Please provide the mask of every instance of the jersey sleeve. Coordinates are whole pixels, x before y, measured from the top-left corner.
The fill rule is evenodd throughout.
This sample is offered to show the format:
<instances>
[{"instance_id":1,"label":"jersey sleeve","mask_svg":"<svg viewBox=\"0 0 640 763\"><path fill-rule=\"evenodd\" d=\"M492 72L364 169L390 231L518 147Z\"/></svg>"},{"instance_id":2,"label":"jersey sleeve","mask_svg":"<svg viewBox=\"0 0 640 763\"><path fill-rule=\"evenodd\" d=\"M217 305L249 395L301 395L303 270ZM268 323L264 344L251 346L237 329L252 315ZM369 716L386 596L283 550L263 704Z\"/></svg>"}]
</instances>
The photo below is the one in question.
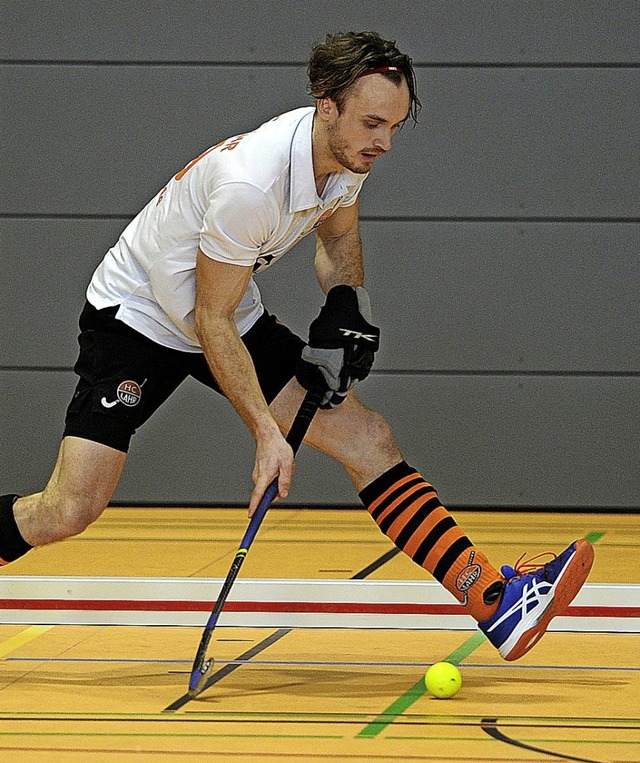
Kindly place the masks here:
<instances>
[{"instance_id":1,"label":"jersey sleeve","mask_svg":"<svg viewBox=\"0 0 640 763\"><path fill-rule=\"evenodd\" d=\"M274 201L263 191L248 183L231 182L218 186L209 197L209 205L205 214L200 234L200 247L205 255L217 261L252 267L262 252L262 247L270 238L278 223L279 211Z\"/></svg>"}]
</instances>

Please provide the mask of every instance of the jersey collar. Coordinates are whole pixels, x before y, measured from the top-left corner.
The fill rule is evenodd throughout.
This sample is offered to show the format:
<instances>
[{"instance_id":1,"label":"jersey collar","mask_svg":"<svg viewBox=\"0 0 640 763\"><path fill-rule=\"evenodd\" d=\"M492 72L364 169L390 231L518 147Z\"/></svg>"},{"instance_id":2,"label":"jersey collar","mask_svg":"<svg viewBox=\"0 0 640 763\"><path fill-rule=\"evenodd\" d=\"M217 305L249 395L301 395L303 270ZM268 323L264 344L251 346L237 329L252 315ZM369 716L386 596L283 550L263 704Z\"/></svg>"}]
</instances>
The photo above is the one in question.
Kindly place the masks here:
<instances>
[{"instance_id":1,"label":"jersey collar","mask_svg":"<svg viewBox=\"0 0 640 763\"><path fill-rule=\"evenodd\" d=\"M318 197L313 170L312 151L312 130L315 108L311 107L296 126L291 144L289 188L289 210L291 214L308 209L327 206L337 198L346 195L349 189L349 179L353 178L352 184L357 184L361 177L347 170L341 173L333 173L329 178L325 187L322 197Z\"/></svg>"}]
</instances>

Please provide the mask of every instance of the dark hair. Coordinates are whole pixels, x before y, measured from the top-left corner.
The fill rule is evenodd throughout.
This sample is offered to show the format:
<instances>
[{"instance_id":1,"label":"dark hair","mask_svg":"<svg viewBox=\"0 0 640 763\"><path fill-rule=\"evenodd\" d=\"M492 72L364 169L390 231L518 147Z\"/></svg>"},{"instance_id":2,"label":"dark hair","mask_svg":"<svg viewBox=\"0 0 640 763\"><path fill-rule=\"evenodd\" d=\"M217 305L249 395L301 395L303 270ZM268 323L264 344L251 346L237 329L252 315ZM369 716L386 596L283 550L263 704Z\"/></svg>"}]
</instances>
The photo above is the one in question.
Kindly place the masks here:
<instances>
[{"instance_id":1,"label":"dark hair","mask_svg":"<svg viewBox=\"0 0 640 763\"><path fill-rule=\"evenodd\" d=\"M339 111L341 111L346 95L356 80L371 70L386 66L397 67L402 71L385 71L382 75L399 85L404 77L408 86L410 99L410 115L415 124L421 104L417 96L415 77L411 58L397 49L395 42L382 39L375 31L366 31L357 33L352 32L327 35L325 41L315 46L310 57L307 70L309 80L308 91L314 99L330 98L336 102Z\"/></svg>"}]
</instances>

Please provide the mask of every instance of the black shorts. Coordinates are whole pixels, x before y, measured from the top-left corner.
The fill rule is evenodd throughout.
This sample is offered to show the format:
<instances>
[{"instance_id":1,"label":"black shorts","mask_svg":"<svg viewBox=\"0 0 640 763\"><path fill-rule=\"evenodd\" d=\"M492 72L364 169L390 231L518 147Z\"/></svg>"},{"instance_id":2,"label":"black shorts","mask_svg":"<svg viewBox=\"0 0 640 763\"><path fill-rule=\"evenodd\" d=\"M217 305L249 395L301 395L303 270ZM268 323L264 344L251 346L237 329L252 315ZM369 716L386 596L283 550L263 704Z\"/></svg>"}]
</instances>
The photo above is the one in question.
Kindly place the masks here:
<instances>
[{"instance_id":1,"label":"black shorts","mask_svg":"<svg viewBox=\"0 0 640 763\"><path fill-rule=\"evenodd\" d=\"M127 452L132 435L165 401L187 377L191 376L222 395L202 353L183 352L159 345L115 318L117 307L98 310L87 302L80 317L79 354L74 370L80 378L67 411L64 434L79 437L107 445L123 452ZM242 339L252 358L260 385L269 404L293 376L304 342L266 311Z\"/></svg>"}]
</instances>

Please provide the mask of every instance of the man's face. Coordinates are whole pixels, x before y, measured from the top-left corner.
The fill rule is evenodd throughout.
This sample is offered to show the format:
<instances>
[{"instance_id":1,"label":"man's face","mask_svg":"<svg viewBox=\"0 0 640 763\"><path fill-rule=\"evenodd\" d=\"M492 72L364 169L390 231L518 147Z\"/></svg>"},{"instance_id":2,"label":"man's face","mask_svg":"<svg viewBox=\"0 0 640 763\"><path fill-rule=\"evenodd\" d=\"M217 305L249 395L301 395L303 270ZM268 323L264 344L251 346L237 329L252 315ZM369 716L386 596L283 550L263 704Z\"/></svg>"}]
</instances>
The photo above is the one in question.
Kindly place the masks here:
<instances>
[{"instance_id":1,"label":"man's face","mask_svg":"<svg viewBox=\"0 0 640 763\"><path fill-rule=\"evenodd\" d=\"M331 101L332 111L327 121L328 148L340 165L355 173L362 174L369 172L377 158L391 148L392 139L400 125L405 121L408 115L410 102L408 88L404 79L400 85L395 84L380 74L373 74L359 78L346 97L340 114L335 103Z\"/></svg>"}]
</instances>

